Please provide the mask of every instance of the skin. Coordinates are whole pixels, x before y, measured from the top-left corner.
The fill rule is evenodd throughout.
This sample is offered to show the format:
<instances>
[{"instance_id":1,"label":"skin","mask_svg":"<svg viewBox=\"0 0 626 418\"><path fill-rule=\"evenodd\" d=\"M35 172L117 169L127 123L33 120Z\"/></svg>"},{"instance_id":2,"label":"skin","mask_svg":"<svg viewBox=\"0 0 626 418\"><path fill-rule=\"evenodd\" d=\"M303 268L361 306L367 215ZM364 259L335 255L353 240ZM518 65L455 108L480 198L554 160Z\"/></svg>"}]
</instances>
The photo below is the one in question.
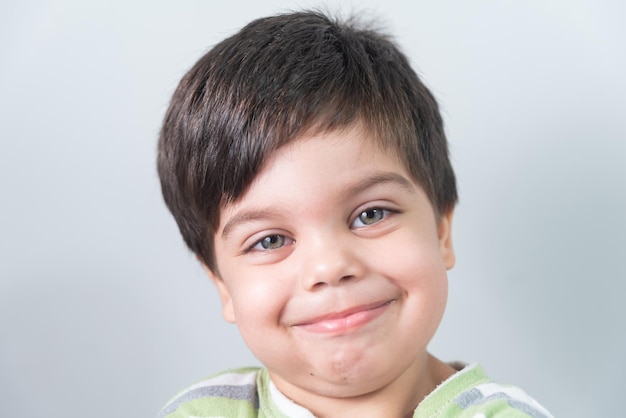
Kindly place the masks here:
<instances>
[{"instance_id":1,"label":"skin","mask_svg":"<svg viewBox=\"0 0 626 418\"><path fill-rule=\"evenodd\" d=\"M380 149L364 130L356 126L344 130L299 138L278 150L269 160L244 195L237 201L223 208L215 237L216 271L207 271L219 290L225 320L236 323L249 348L268 369L273 382L286 396L309 409L317 416L410 417L417 404L455 370L427 353L427 347L443 316L447 298L447 270L453 267L455 260L451 239L452 212L437 216L425 193L395 156Z\"/></svg>"}]
</instances>

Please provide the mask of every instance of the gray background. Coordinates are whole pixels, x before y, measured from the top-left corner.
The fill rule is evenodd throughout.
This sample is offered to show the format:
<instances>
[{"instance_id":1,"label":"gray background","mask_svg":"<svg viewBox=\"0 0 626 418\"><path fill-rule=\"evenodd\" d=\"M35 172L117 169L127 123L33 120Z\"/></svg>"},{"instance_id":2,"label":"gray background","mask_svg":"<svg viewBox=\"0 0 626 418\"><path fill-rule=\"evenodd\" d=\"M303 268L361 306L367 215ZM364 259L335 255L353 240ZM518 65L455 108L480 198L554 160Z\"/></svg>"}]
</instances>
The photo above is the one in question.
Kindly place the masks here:
<instances>
[{"instance_id":1,"label":"gray background","mask_svg":"<svg viewBox=\"0 0 626 418\"><path fill-rule=\"evenodd\" d=\"M169 98L182 74L209 47L254 18L320 2L257 1L95 2L59 1L2 1L0 16L0 417L152 416L175 391L217 370L254 363L234 328L221 320L217 295L183 242L162 201L154 165L156 136ZM623 411L624 349L626 226L626 155L625 8L620 1L371 1L354 2L381 20L394 35L441 102L461 191L454 232L458 263L450 275L451 291L448 311L431 350L445 360L479 361L497 380L519 384L560 417L614 416ZM351 10L350 2L327 2L330 10Z\"/></svg>"}]
</instances>

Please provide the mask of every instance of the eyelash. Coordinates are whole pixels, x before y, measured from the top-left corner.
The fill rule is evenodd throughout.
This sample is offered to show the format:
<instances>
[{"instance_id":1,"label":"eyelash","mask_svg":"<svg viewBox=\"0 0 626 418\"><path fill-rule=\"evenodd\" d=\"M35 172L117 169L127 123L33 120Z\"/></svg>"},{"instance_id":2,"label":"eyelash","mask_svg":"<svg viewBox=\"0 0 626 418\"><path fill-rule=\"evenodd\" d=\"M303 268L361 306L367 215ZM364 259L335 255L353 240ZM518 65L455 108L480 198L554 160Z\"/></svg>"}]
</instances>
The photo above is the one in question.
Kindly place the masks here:
<instances>
[{"instance_id":1,"label":"eyelash","mask_svg":"<svg viewBox=\"0 0 626 418\"><path fill-rule=\"evenodd\" d=\"M350 227L355 229L362 228L369 226L374 225L382 221L388 217L393 214L399 213L399 211L383 207L377 206L367 208L358 213L352 222L351 221ZM363 222L360 217L368 212L375 213L380 213L382 217L374 222L369 224ZM358 226L355 226L355 223L360 220L361 220L362 225Z\"/></svg>"},{"instance_id":2,"label":"eyelash","mask_svg":"<svg viewBox=\"0 0 626 418\"><path fill-rule=\"evenodd\" d=\"M252 251L258 251L262 252L267 251L271 251L282 248L287 245L295 241L281 234L271 234L263 237L255 242L245 250L245 253L248 253ZM264 240L278 238L279 236L283 241L287 241L279 247L270 249L271 248L254 248L262 244Z\"/></svg>"},{"instance_id":3,"label":"eyelash","mask_svg":"<svg viewBox=\"0 0 626 418\"><path fill-rule=\"evenodd\" d=\"M390 216L390 215L400 213L400 211L378 206L374 206L363 210L357 214L350 224L350 228L358 229L377 224ZM264 252L277 250L282 248L295 242L294 240L282 234L269 234L256 241L251 245L245 249L244 253L248 253L254 251ZM361 218L359 217L363 215L369 212L379 212L383 215L380 219L370 224L365 224L358 226L353 225ZM255 248L263 244L262 243L267 239L274 240L278 238L284 241L279 247L273 248Z\"/></svg>"}]
</instances>

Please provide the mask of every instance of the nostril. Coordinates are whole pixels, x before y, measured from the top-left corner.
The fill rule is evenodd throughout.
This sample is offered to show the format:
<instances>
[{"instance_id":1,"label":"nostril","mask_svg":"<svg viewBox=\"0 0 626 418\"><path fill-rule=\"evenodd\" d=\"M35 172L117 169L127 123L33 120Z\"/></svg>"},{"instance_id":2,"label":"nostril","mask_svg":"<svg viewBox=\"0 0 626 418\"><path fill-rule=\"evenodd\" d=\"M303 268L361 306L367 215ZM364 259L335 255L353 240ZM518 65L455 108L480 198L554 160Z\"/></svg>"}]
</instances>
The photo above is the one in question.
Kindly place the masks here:
<instances>
[{"instance_id":1,"label":"nostril","mask_svg":"<svg viewBox=\"0 0 626 418\"><path fill-rule=\"evenodd\" d=\"M310 286L310 290L320 290L326 287L331 287L341 285L355 278L355 275L345 275L336 280L331 280L325 281L323 280L317 281Z\"/></svg>"},{"instance_id":2,"label":"nostril","mask_svg":"<svg viewBox=\"0 0 626 418\"><path fill-rule=\"evenodd\" d=\"M320 240L320 245L316 247L312 247L307 256L306 263L302 267L302 275L301 282L303 287L309 290L318 290L326 286L333 287L346 284L362 276L364 272L364 264L350 251L348 246L339 246L336 239L334 241L337 245L330 246L325 244L329 240Z\"/></svg>"},{"instance_id":3,"label":"nostril","mask_svg":"<svg viewBox=\"0 0 626 418\"><path fill-rule=\"evenodd\" d=\"M329 285L325 282L316 282L318 283L314 283L312 287L311 286L312 290L319 290Z\"/></svg>"},{"instance_id":4,"label":"nostril","mask_svg":"<svg viewBox=\"0 0 626 418\"><path fill-rule=\"evenodd\" d=\"M346 275L342 277L341 277L339 281L342 282L346 282L354 278L356 276L350 275Z\"/></svg>"}]
</instances>

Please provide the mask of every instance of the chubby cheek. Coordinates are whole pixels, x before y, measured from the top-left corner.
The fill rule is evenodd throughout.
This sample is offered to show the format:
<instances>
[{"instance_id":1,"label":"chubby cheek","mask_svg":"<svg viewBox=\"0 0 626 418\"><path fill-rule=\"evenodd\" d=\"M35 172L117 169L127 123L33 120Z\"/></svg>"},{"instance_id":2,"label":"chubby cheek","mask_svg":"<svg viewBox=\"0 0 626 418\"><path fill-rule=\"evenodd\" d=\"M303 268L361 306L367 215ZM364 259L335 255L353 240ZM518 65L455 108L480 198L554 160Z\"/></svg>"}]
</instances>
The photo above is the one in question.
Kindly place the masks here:
<instances>
[{"instance_id":1,"label":"chubby cheek","mask_svg":"<svg viewBox=\"0 0 626 418\"><path fill-rule=\"evenodd\" d=\"M277 323L282 303L283 298L279 289L272 289L267 286L260 285L252 281L240 287L233 293L233 302L236 319L238 326L247 328L251 327L262 326L266 327L269 325Z\"/></svg>"},{"instance_id":2,"label":"chubby cheek","mask_svg":"<svg viewBox=\"0 0 626 418\"><path fill-rule=\"evenodd\" d=\"M371 248L369 252L378 256L369 258L370 262L377 264L370 266L400 283L426 284L446 277L446 269L436 236L436 231L426 233L413 229L407 229L392 234L386 242L375 242L376 248Z\"/></svg>"},{"instance_id":3,"label":"chubby cheek","mask_svg":"<svg viewBox=\"0 0 626 418\"><path fill-rule=\"evenodd\" d=\"M405 249L401 251L389 251L382 257L376 257L378 266L373 267L384 275L396 286L402 290L405 303L409 309L415 323L419 323L425 334L434 333L443 315L447 301L448 287L447 271L436 242L414 242L408 241L405 246L395 247Z\"/></svg>"},{"instance_id":4,"label":"chubby cheek","mask_svg":"<svg viewBox=\"0 0 626 418\"><path fill-rule=\"evenodd\" d=\"M278 283L270 277L258 276L239 282L236 287L232 288L233 306L237 326L243 338L252 351L256 352L259 346L267 346L271 339L270 334L281 327L280 320L283 309L288 299L287 287Z\"/></svg>"}]
</instances>

